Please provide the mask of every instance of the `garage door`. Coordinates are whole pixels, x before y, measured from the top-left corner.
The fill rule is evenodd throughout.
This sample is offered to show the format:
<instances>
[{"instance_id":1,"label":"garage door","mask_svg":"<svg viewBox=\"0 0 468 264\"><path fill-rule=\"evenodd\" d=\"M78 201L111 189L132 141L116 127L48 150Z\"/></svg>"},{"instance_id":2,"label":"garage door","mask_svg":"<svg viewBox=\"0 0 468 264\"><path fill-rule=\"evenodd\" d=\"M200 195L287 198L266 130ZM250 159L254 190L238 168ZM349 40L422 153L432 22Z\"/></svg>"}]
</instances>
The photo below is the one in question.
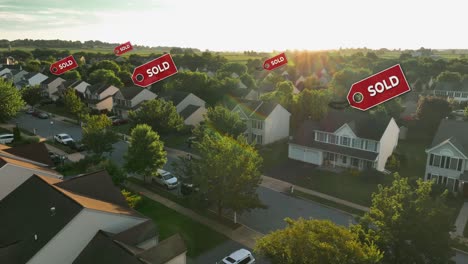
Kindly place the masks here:
<instances>
[{"instance_id":1,"label":"garage door","mask_svg":"<svg viewBox=\"0 0 468 264\"><path fill-rule=\"evenodd\" d=\"M289 145L289 158L302 161L304 160L304 150L302 148Z\"/></svg>"},{"instance_id":2,"label":"garage door","mask_svg":"<svg viewBox=\"0 0 468 264\"><path fill-rule=\"evenodd\" d=\"M305 153L304 161L313 164L320 165L320 155L318 151L308 150L306 150Z\"/></svg>"}]
</instances>

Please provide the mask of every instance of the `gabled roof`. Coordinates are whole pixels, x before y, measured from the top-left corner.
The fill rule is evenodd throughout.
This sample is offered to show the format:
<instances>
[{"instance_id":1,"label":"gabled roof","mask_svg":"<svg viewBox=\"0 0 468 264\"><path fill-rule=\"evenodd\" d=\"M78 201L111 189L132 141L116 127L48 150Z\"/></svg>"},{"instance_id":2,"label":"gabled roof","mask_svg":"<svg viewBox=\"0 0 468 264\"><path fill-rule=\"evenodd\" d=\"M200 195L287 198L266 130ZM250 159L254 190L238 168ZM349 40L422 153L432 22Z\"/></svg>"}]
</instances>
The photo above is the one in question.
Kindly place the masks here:
<instances>
[{"instance_id":1,"label":"gabled roof","mask_svg":"<svg viewBox=\"0 0 468 264\"><path fill-rule=\"evenodd\" d=\"M94 172L70 178L54 185L66 190L73 192L77 194L82 195L107 202L125 207L129 207L125 199L118 188L114 186L110 175L104 170Z\"/></svg>"},{"instance_id":2,"label":"gabled roof","mask_svg":"<svg viewBox=\"0 0 468 264\"><path fill-rule=\"evenodd\" d=\"M185 120L189 117L202 106L198 106L192 105L191 104L186 107L179 113L181 117Z\"/></svg>"},{"instance_id":3,"label":"gabled roof","mask_svg":"<svg viewBox=\"0 0 468 264\"><path fill-rule=\"evenodd\" d=\"M172 101L175 106L176 106L186 98L190 93L186 92L178 91L165 91L167 92L162 92L159 96L159 98Z\"/></svg>"},{"instance_id":4,"label":"gabled roof","mask_svg":"<svg viewBox=\"0 0 468 264\"><path fill-rule=\"evenodd\" d=\"M29 73L28 73L25 75L24 76L25 79L28 80L32 77L40 73L35 72L31 72Z\"/></svg>"},{"instance_id":5,"label":"gabled roof","mask_svg":"<svg viewBox=\"0 0 468 264\"><path fill-rule=\"evenodd\" d=\"M43 142L38 142L40 143L32 143L18 146L9 148L3 149L3 151L11 154L17 156L34 161L50 166L54 166L54 162L50 159L49 152L47 148Z\"/></svg>"},{"instance_id":6,"label":"gabled roof","mask_svg":"<svg viewBox=\"0 0 468 264\"><path fill-rule=\"evenodd\" d=\"M73 86L73 85L78 83L81 81L79 80L65 80L67 81L63 82L63 86L66 88Z\"/></svg>"},{"instance_id":7,"label":"gabled roof","mask_svg":"<svg viewBox=\"0 0 468 264\"><path fill-rule=\"evenodd\" d=\"M81 211L82 207L58 191L44 180L46 177L41 177L33 175L16 189L0 201L0 227L0 248L2 248L0 255L0 263L19 264L25 263L41 249ZM53 206L55 209L55 214L50 210ZM4 248L5 245L11 245Z\"/></svg>"},{"instance_id":8,"label":"gabled roof","mask_svg":"<svg viewBox=\"0 0 468 264\"><path fill-rule=\"evenodd\" d=\"M99 94L108 88L111 85L109 85L105 83L99 83L91 85L87 88L91 93L95 94Z\"/></svg>"},{"instance_id":9,"label":"gabled roof","mask_svg":"<svg viewBox=\"0 0 468 264\"><path fill-rule=\"evenodd\" d=\"M119 241L129 245L135 246L156 236L158 236L158 232L156 227L152 220L148 218L148 220L141 223L133 227L123 231L113 236L112 238Z\"/></svg>"},{"instance_id":10,"label":"gabled roof","mask_svg":"<svg viewBox=\"0 0 468 264\"><path fill-rule=\"evenodd\" d=\"M468 156L468 122L464 121L460 121L447 119L442 119L440 123L436 133L434 137L430 149L442 144L445 141L449 141L460 151L466 156Z\"/></svg>"},{"instance_id":11,"label":"gabled roof","mask_svg":"<svg viewBox=\"0 0 468 264\"><path fill-rule=\"evenodd\" d=\"M34 170L42 171L48 173L50 173L56 175L60 175L59 173L53 170L47 168L32 164L33 163L22 161L17 159L4 157L0 157L0 164L4 164L1 167L5 166L5 164L9 164Z\"/></svg>"},{"instance_id":12,"label":"gabled roof","mask_svg":"<svg viewBox=\"0 0 468 264\"><path fill-rule=\"evenodd\" d=\"M144 90L147 88L144 88L136 86L131 86L129 87L125 87L121 89L120 90L120 91L122 95L126 100L130 100L132 99Z\"/></svg>"},{"instance_id":13,"label":"gabled roof","mask_svg":"<svg viewBox=\"0 0 468 264\"><path fill-rule=\"evenodd\" d=\"M42 84L48 85L49 84L60 78L60 79L64 80L63 79L57 76L52 76L54 77L50 77L43 81Z\"/></svg>"},{"instance_id":14,"label":"gabled roof","mask_svg":"<svg viewBox=\"0 0 468 264\"><path fill-rule=\"evenodd\" d=\"M166 263L175 257L187 251L187 248L180 234L176 234L159 243L158 245L147 250L137 255L139 257L153 264L164 264Z\"/></svg>"},{"instance_id":15,"label":"gabled roof","mask_svg":"<svg viewBox=\"0 0 468 264\"><path fill-rule=\"evenodd\" d=\"M248 117L256 119L263 119L267 118L278 104L279 103L271 102L265 102L261 101L253 100L240 99L238 105L237 105Z\"/></svg>"}]
</instances>

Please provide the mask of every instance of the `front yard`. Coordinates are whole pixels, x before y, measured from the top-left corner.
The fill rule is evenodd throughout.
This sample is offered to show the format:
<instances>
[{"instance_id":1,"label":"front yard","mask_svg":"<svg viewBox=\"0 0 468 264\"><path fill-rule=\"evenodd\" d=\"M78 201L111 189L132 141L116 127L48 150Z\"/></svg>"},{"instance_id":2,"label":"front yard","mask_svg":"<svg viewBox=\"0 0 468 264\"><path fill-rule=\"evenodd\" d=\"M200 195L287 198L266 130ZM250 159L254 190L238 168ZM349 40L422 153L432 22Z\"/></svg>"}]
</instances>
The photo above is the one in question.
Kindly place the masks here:
<instances>
[{"instance_id":1,"label":"front yard","mask_svg":"<svg viewBox=\"0 0 468 264\"><path fill-rule=\"evenodd\" d=\"M137 210L141 213L152 219L157 225L159 232L159 240L161 241L177 233L178 233L183 237L188 249L187 255L190 257L196 257L205 252L217 246L228 239L227 237L214 231L210 228L195 221L168 208L161 204L143 196L143 202L139 205Z\"/></svg>"}]
</instances>

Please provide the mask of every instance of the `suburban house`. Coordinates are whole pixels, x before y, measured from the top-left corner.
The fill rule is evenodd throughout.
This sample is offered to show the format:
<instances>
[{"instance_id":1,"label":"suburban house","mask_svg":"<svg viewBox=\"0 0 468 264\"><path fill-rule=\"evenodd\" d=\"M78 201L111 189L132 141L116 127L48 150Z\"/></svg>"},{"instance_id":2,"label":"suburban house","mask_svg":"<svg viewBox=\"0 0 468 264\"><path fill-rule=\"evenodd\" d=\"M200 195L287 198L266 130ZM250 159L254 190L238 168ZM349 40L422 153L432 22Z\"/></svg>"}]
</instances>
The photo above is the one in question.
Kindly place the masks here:
<instances>
[{"instance_id":1,"label":"suburban house","mask_svg":"<svg viewBox=\"0 0 468 264\"><path fill-rule=\"evenodd\" d=\"M249 142L256 142L256 144L265 145L288 137L289 135L290 117L291 115L284 107L277 103L252 100L238 100L240 101L231 111L239 114L241 119L246 123L247 128L244 135Z\"/></svg>"},{"instance_id":2,"label":"suburban house","mask_svg":"<svg viewBox=\"0 0 468 264\"><path fill-rule=\"evenodd\" d=\"M0 223L7 227L0 230L0 263L18 264L23 263L39 264L46 263L72 263L76 264L93 263L128 263L163 264L167 263L186 264L186 247L181 237L177 234L159 243L159 236L156 227L152 221L129 207L125 199L118 188L114 186L110 177L104 170L96 172L74 177L64 181L35 174L30 177L0 202Z\"/></svg>"},{"instance_id":3,"label":"suburban house","mask_svg":"<svg viewBox=\"0 0 468 264\"><path fill-rule=\"evenodd\" d=\"M14 70L22 70L22 66L18 64L16 65L10 65L6 64L8 65L2 65L0 68L0 76L3 76L7 74L11 74L11 71Z\"/></svg>"},{"instance_id":4,"label":"suburban house","mask_svg":"<svg viewBox=\"0 0 468 264\"><path fill-rule=\"evenodd\" d=\"M49 151L44 142L40 142L38 143L33 143L27 144L11 147L6 145L0 144L0 157L14 158L18 159L22 159L23 161L35 163L37 165L43 167L52 167L55 165L49 155Z\"/></svg>"},{"instance_id":5,"label":"suburban house","mask_svg":"<svg viewBox=\"0 0 468 264\"><path fill-rule=\"evenodd\" d=\"M424 151L427 153L427 161L425 173L425 179L434 181L435 183L446 186L450 191L457 192L463 191L465 197L468 197L468 122L447 119L443 119L440 123L437 131L429 148Z\"/></svg>"},{"instance_id":6,"label":"suburban house","mask_svg":"<svg viewBox=\"0 0 468 264\"><path fill-rule=\"evenodd\" d=\"M468 101L468 81L465 81L460 84L456 83L444 82L437 82L432 85L430 90L426 90L426 94L431 95L448 98L448 99L452 99L458 102L463 102Z\"/></svg>"},{"instance_id":7,"label":"suburban house","mask_svg":"<svg viewBox=\"0 0 468 264\"><path fill-rule=\"evenodd\" d=\"M374 168L379 171L384 171L388 157L392 154L398 143L399 133L399 128L394 119L376 121L367 113L352 109L343 111L330 110L326 116L319 121L305 120L293 137L289 142L288 157L295 160L326 167L336 167L334 166L353 168L361 170L369 168Z\"/></svg>"},{"instance_id":8,"label":"suburban house","mask_svg":"<svg viewBox=\"0 0 468 264\"><path fill-rule=\"evenodd\" d=\"M85 98L85 96L86 88L90 86L90 84L84 81L79 81L72 84L74 85L70 86L70 87L74 89L78 94L81 98Z\"/></svg>"},{"instance_id":9,"label":"suburban house","mask_svg":"<svg viewBox=\"0 0 468 264\"><path fill-rule=\"evenodd\" d=\"M113 107L113 97L119 90L118 88L112 85L109 85L105 83L100 83L91 85L86 88L84 95L84 100L91 109L95 109L99 111L111 111Z\"/></svg>"},{"instance_id":10,"label":"suburban house","mask_svg":"<svg viewBox=\"0 0 468 264\"><path fill-rule=\"evenodd\" d=\"M158 96L148 89L136 86L131 86L129 87L125 87L116 92L113 96L113 112L125 119L128 118L128 111L137 109L140 106L142 102L154 99Z\"/></svg>"},{"instance_id":11,"label":"suburban house","mask_svg":"<svg viewBox=\"0 0 468 264\"><path fill-rule=\"evenodd\" d=\"M22 80L24 76L28 74L28 72L24 70L11 70L11 75L10 80L12 80L14 84L16 84Z\"/></svg>"},{"instance_id":12,"label":"suburban house","mask_svg":"<svg viewBox=\"0 0 468 264\"><path fill-rule=\"evenodd\" d=\"M49 177L59 179L64 177L55 171L48 168L47 167L44 161L40 162L33 160L33 158L21 157L26 155L21 156L13 154L24 150L15 151L4 145L0 145L0 200L1 200L30 178L34 174L38 174Z\"/></svg>"},{"instance_id":13,"label":"suburban house","mask_svg":"<svg viewBox=\"0 0 468 264\"><path fill-rule=\"evenodd\" d=\"M198 97L192 93L183 92L177 91L171 91L169 92L161 93L159 97L160 98L167 101L172 101L177 111L182 117L184 120L184 124L189 125L195 125L201 122L204 118L203 116L207 111L205 107L205 101Z\"/></svg>"},{"instance_id":14,"label":"suburban house","mask_svg":"<svg viewBox=\"0 0 468 264\"><path fill-rule=\"evenodd\" d=\"M41 86L42 92L44 97L47 97L55 101L59 98L59 93L58 95L59 90L59 86L63 84L65 80L59 77L50 77L43 82L42 81Z\"/></svg>"},{"instance_id":15,"label":"suburban house","mask_svg":"<svg viewBox=\"0 0 468 264\"><path fill-rule=\"evenodd\" d=\"M59 97L63 97L63 95L68 88L72 87L77 84L81 82L80 80L67 80L59 84L57 88L58 90L57 95L58 93Z\"/></svg>"},{"instance_id":16,"label":"suburban house","mask_svg":"<svg viewBox=\"0 0 468 264\"><path fill-rule=\"evenodd\" d=\"M36 72L32 72L25 75L24 78L28 83L29 86L32 86L39 85L49 77L41 73Z\"/></svg>"}]
</instances>

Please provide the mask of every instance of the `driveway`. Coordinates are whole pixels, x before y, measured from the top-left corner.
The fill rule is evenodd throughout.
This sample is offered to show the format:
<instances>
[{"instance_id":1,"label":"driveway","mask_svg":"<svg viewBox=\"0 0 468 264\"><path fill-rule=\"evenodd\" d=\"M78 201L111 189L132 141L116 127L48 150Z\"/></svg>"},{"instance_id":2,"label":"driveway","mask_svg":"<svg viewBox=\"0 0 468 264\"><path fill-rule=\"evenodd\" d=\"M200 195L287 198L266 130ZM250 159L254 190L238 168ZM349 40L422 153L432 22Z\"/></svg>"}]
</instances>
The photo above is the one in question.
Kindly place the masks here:
<instances>
[{"instance_id":1,"label":"driveway","mask_svg":"<svg viewBox=\"0 0 468 264\"><path fill-rule=\"evenodd\" d=\"M194 259L188 259L186 264L214 264L217 262L221 264L220 260L235 251L239 249L244 248L252 252L253 250L242 245L232 240L228 240L223 243L199 256ZM269 264L270 262L266 260L259 258L253 253L256 260L255 264Z\"/></svg>"}]
</instances>

